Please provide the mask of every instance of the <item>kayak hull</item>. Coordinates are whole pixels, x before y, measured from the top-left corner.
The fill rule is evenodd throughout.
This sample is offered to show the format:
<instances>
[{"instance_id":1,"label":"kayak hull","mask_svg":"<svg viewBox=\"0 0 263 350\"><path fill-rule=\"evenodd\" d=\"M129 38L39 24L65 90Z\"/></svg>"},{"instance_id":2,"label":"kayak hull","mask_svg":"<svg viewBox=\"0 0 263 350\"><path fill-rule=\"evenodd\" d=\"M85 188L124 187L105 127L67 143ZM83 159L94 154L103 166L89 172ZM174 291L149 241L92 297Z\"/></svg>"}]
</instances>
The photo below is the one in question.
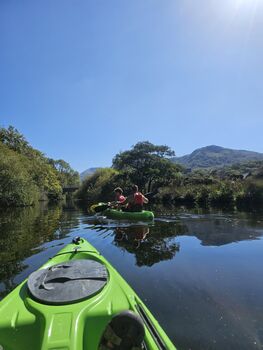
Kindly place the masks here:
<instances>
[{"instance_id":1,"label":"kayak hull","mask_svg":"<svg viewBox=\"0 0 263 350\"><path fill-rule=\"evenodd\" d=\"M146 349L151 350L165 349L175 350L174 346L156 320L141 300L132 289L109 263L97 250L84 239L80 239L79 243L72 243L66 246L44 265L41 269L47 269L55 265L80 259L89 259L104 265L107 269L109 278L105 287L96 294L82 301L63 305L48 305L34 299L28 289L27 280L22 283L0 302L0 346L5 350L26 350L30 349L39 350L98 350L102 335L107 325L113 316L124 310L130 310L140 315L144 322L145 330L145 340Z\"/></svg>"},{"instance_id":2,"label":"kayak hull","mask_svg":"<svg viewBox=\"0 0 263 350\"><path fill-rule=\"evenodd\" d=\"M120 210L112 209L108 209L103 212L103 213L106 217L110 219L115 220L139 221L152 221L154 220L154 216L153 212L149 211L133 212L125 212Z\"/></svg>"}]
</instances>

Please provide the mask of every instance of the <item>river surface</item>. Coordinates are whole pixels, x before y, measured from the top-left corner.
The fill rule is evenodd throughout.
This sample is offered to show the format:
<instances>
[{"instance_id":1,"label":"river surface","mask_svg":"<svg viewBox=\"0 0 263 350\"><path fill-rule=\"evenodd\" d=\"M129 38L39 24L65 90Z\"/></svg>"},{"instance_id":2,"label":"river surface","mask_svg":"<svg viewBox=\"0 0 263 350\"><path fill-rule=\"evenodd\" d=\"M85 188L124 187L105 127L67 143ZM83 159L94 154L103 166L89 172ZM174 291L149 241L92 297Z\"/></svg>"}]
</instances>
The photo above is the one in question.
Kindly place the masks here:
<instances>
[{"instance_id":1,"label":"river surface","mask_svg":"<svg viewBox=\"0 0 263 350\"><path fill-rule=\"evenodd\" d=\"M153 313L179 350L263 349L263 214L258 212L244 212L177 208L171 209L158 209L154 224L149 225L112 222L91 217L86 211L73 205L63 205L54 207L40 207L1 211L0 216L0 295L1 299L32 272L43 264L75 236L81 236L85 238L99 250L121 274L136 291Z\"/></svg>"}]
</instances>

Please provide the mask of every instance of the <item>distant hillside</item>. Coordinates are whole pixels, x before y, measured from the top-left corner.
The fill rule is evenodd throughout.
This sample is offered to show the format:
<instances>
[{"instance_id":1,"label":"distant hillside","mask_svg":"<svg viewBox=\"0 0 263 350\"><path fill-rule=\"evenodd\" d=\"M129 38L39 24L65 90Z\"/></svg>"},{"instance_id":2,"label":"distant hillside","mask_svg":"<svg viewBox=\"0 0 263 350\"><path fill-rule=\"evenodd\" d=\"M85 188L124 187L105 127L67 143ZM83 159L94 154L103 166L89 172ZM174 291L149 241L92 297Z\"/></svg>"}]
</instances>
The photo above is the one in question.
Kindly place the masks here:
<instances>
[{"instance_id":1,"label":"distant hillside","mask_svg":"<svg viewBox=\"0 0 263 350\"><path fill-rule=\"evenodd\" d=\"M236 150L224 148L219 146L213 145L197 149L193 152L191 154L180 157L173 158L173 161L182 165L188 168L206 168L215 167L228 166L232 165L236 163L240 163L255 160L263 160L263 153L259 153L250 151L242 150Z\"/></svg>"},{"instance_id":2,"label":"distant hillside","mask_svg":"<svg viewBox=\"0 0 263 350\"><path fill-rule=\"evenodd\" d=\"M87 176L88 176L93 174L98 168L99 167L92 167L94 168L90 168L86 170L81 173L80 174L80 178L82 182Z\"/></svg>"}]
</instances>

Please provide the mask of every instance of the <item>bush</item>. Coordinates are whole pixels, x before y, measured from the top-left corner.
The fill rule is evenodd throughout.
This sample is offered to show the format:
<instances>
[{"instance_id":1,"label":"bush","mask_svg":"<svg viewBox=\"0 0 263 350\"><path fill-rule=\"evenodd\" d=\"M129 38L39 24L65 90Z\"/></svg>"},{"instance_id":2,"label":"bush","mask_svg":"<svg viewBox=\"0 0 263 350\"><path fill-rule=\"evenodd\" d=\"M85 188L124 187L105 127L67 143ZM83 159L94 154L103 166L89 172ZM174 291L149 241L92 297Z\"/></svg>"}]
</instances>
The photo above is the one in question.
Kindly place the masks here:
<instances>
[{"instance_id":1,"label":"bush","mask_svg":"<svg viewBox=\"0 0 263 350\"><path fill-rule=\"evenodd\" d=\"M195 198L196 203L200 205L207 205L209 201L209 197L210 191L208 187L202 186L197 192Z\"/></svg>"},{"instance_id":2,"label":"bush","mask_svg":"<svg viewBox=\"0 0 263 350\"><path fill-rule=\"evenodd\" d=\"M251 179L246 182L245 191L244 195L243 200L251 203L258 204L263 203L263 180L259 179Z\"/></svg>"},{"instance_id":3,"label":"bush","mask_svg":"<svg viewBox=\"0 0 263 350\"><path fill-rule=\"evenodd\" d=\"M209 202L212 204L218 205L218 204L222 205L223 204L224 205L233 203L235 199L234 194L233 188L231 188L231 185L227 183L221 183L220 185L210 192L209 197Z\"/></svg>"},{"instance_id":4,"label":"bush","mask_svg":"<svg viewBox=\"0 0 263 350\"><path fill-rule=\"evenodd\" d=\"M119 172L111 168L100 168L93 174L85 179L76 194L76 197L83 200L87 202L106 201L111 200L113 195L112 193L114 188L118 185L117 181Z\"/></svg>"},{"instance_id":5,"label":"bush","mask_svg":"<svg viewBox=\"0 0 263 350\"><path fill-rule=\"evenodd\" d=\"M183 199L183 202L187 204L193 204L195 201L195 194L189 190L187 190L185 194L182 199Z\"/></svg>"},{"instance_id":6,"label":"bush","mask_svg":"<svg viewBox=\"0 0 263 350\"><path fill-rule=\"evenodd\" d=\"M30 165L28 161L21 155L16 154L16 153L0 143L0 206L17 206L32 205L39 197L39 191L30 174Z\"/></svg>"},{"instance_id":7,"label":"bush","mask_svg":"<svg viewBox=\"0 0 263 350\"><path fill-rule=\"evenodd\" d=\"M25 206L34 204L45 193L49 199L56 200L60 199L62 195L62 189L56 171L47 163L45 159L41 157L37 154L33 157L29 157L17 152L0 142L0 206Z\"/></svg>"}]
</instances>

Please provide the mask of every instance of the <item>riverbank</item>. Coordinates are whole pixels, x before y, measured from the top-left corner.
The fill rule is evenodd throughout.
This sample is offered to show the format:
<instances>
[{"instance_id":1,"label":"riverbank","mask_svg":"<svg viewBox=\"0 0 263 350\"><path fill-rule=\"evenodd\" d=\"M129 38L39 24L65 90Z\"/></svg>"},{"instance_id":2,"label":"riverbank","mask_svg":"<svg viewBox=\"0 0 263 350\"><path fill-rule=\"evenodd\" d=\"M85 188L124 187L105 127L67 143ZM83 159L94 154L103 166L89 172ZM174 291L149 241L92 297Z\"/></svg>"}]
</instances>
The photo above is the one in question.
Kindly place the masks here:
<instances>
[{"instance_id":1,"label":"riverbank","mask_svg":"<svg viewBox=\"0 0 263 350\"><path fill-rule=\"evenodd\" d=\"M210 205L219 206L232 205L241 206L255 206L263 204L263 161L245 161L242 163L224 167L196 169L187 169L180 165L173 162L171 157L175 153L167 146L162 145L160 146L154 145L148 142L140 142L127 151L121 152L114 157L112 161L112 167L98 169L84 180L76 194L76 198L89 202L109 201L114 199L114 195L113 191L115 187L122 187L125 195L130 194L132 185L137 184L144 193L150 193L150 198L151 202L166 204L193 204L206 206Z\"/></svg>"},{"instance_id":2,"label":"riverbank","mask_svg":"<svg viewBox=\"0 0 263 350\"><path fill-rule=\"evenodd\" d=\"M256 177L252 176L244 180L239 180L223 179L216 175L212 176L203 172L201 175L195 172L189 173L180 172L175 180L168 184L165 178L157 184L153 182L149 198L151 203L166 205L195 205L207 207L208 206L222 207L229 206L241 208L250 208L257 207L263 204L263 181L261 177ZM85 203L92 203L109 201L114 200L114 196L113 189L118 186L122 186L125 195L129 194L132 185L131 178L123 173L111 168L98 169L93 175L86 178L82 183L79 190L74 196ZM148 188L142 188L145 194Z\"/></svg>"}]
</instances>

